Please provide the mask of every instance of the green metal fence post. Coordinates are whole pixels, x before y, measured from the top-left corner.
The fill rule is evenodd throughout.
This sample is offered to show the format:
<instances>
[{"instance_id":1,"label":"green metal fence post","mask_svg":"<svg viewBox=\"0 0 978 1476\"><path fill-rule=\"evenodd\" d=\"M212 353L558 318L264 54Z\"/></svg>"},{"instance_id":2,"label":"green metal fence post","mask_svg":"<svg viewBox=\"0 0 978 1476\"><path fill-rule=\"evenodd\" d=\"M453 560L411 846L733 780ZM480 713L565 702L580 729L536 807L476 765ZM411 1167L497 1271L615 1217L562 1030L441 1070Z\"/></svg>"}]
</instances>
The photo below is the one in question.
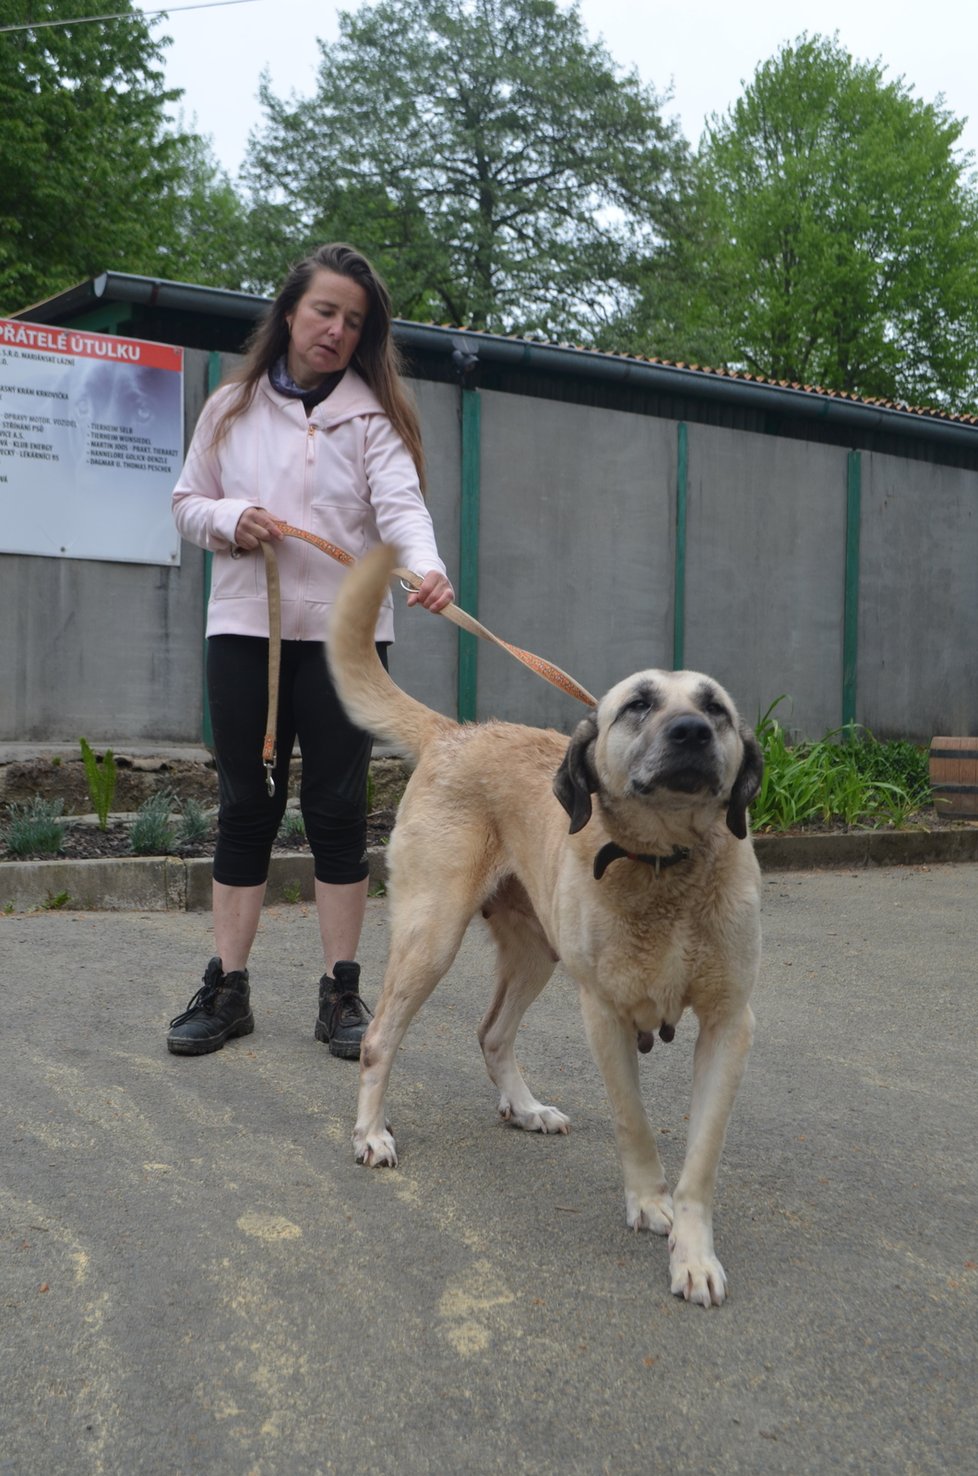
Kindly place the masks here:
<instances>
[{"instance_id":1,"label":"green metal fence post","mask_svg":"<svg viewBox=\"0 0 978 1476\"><path fill-rule=\"evenodd\" d=\"M478 390L461 388L461 463L459 581L458 601L461 608L477 617L479 596L478 577L479 548L481 439L481 402ZM458 637L457 710L459 721L475 721L477 712L477 640L471 633L459 630Z\"/></svg>"},{"instance_id":2,"label":"green metal fence post","mask_svg":"<svg viewBox=\"0 0 978 1476\"><path fill-rule=\"evenodd\" d=\"M206 637L204 647L202 693L202 743L209 748L213 748L213 733L207 688L206 671ZM207 378L207 391L209 396L217 387L221 377L221 353L212 350L208 355ZM211 587L213 554L205 550L203 570L203 594L205 629L206 627L206 614L210 596Z\"/></svg>"},{"instance_id":3,"label":"green metal fence post","mask_svg":"<svg viewBox=\"0 0 978 1476\"><path fill-rule=\"evenodd\" d=\"M673 670L683 670L685 665L685 579L686 557L688 456L688 434L686 422L679 422L677 429L676 523L674 557Z\"/></svg>"},{"instance_id":4,"label":"green metal fence post","mask_svg":"<svg viewBox=\"0 0 978 1476\"><path fill-rule=\"evenodd\" d=\"M845 728L856 721L859 597L861 506L861 454L857 449L848 453L843 635L842 712L842 723Z\"/></svg>"}]
</instances>

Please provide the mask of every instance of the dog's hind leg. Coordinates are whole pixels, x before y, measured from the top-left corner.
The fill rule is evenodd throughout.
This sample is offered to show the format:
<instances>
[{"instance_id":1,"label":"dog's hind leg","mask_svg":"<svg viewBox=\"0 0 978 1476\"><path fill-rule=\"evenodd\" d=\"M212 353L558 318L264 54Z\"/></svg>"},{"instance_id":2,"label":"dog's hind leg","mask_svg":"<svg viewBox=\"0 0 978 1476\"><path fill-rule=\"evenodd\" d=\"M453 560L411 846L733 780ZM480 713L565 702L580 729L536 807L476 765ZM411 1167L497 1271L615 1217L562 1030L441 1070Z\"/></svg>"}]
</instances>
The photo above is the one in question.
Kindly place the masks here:
<instances>
[{"instance_id":1,"label":"dog's hind leg","mask_svg":"<svg viewBox=\"0 0 978 1476\"><path fill-rule=\"evenodd\" d=\"M497 973L494 997L479 1027L478 1034L489 1076L500 1092L499 1113L522 1130L546 1133L567 1133L570 1125L569 1118L557 1109L539 1102L528 1087L516 1059L514 1045L518 1026L527 1009L538 996L552 974L556 960L537 925L505 908L489 914L487 920L497 946Z\"/></svg>"},{"instance_id":2,"label":"dog's hind leg","mask_svg":"<svg viewBox=\"0 0 978 1476\"><path fill-rule=\"evenodd\" d=\"M640 1090L634 1025L625 1021L586 989L581 989L583 1019L592 1053L601 1072L613 1111L616 1140L624 1178L627 1224L634 1230L646 1229L664 1236L670 1232L673 1220L673 1208L654 1134L643 1106Z\"/></svg>"},{"instance_id":3,"label":"dog's hind leg","mask_svg":"<svg viewBox=\"0 0 978 1476\"><path fill-rule=\"evenodd\" d=\"M448 923L430 914L412 918L407 907L393 918L389 961L375 1016L366 1033L361 1048L358 1109L353 1138L356 1161L368 1166L397 1166L396 1146L386 1118L385 1099L392 1066L399 1046L413 1018L453 962L472 912L446 906L444 915L452 920Z\"/></svg>"}]
</instances>

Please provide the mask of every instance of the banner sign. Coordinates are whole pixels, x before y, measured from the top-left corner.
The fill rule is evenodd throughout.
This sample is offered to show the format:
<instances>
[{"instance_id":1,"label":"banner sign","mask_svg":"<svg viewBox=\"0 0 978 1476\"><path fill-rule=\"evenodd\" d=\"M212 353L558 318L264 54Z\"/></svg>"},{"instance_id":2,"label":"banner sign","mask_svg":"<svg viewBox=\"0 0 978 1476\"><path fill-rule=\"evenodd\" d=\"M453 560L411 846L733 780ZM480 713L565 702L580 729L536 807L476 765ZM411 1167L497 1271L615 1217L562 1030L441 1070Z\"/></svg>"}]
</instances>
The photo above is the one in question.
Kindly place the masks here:
<instances>
[{"instance_id":1,"label":"banner sign","mask_svg":"<svg viewBox=\"0 0 978 1476\"><path fill-rule=\"evenodd\" d=\"M172 519L170 498L183 461L183 349L83 330L0 319L0 552L178 566L181 544Z\"/></svg>"}]
</instances>

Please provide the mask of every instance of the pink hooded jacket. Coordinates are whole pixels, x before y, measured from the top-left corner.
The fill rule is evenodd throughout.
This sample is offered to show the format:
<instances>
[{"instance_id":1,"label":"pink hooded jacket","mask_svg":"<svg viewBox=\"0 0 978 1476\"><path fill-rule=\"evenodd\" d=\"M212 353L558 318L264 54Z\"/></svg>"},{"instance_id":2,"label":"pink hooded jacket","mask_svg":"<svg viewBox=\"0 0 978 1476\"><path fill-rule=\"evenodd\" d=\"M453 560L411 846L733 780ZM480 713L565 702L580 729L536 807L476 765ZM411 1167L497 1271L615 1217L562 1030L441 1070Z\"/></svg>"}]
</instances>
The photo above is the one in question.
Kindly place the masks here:
<instances>
[{"instance_id":1,"label":"pink hooded jacket","mask_svg":"<svg viewBox=\"0 0 978 1476\"><path fill-rule=\"evenodd\" d=\"M172 498L175 522L182 537L214 553L206 634L269 635L264 559L259 549L232 557L233 537L239 518L248 505L260 505L274 516L339 545L357 558L380 541L397 546L402 563L422 575L434 568L445 573L411 456L366 383L349 367L335 390L306 417L304 405L277 393L265 379L259 382L252 403L215 448L212 429L232 387L222 387L206 402ZM275 545L281 577L283 639L320 641L326 638L331 607L346 567L305 542L290 537ZM393 640L393 604L389 590L377 624L377 640Z\"/></svg>"}]
</instances>

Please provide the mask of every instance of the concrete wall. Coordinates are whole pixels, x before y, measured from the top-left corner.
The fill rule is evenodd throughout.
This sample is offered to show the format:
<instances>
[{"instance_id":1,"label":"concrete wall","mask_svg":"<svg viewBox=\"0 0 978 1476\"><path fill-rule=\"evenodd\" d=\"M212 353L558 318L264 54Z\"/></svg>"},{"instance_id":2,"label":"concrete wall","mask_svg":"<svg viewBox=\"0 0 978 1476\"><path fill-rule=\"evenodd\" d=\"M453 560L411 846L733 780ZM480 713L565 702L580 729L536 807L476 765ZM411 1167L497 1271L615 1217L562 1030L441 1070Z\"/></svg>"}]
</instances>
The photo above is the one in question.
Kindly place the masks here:
<instances>
[{"instance_id":1,"label":"concrete wall","mask_svg":"<svg viewBox=\"0 0 978 1476\"><path fill-rule=\"evenodd\" d=\"M672 423L618 412L488 392L483 395L479 580L480 618L495 634L556 663L597 695L636 669L671 663L676 434ZM483 643L479 648L478 715L568 728L581 717L580 704L549 686L504 653Z\"/></svg>"},{"instance_id":2,"label":"concrete wall","mask_svg":"<svg viewBox=\"0 0 978 1476\"><path fill-rule=\"evenodd\" d=\"M859 718L880 737L923 734L972 735L978 733L978 474L880 455L863 456L859 636Z\"/></svg>"},{"instance_id":3,"label":"concrete wall","mask_svg":"<svg viewBox=\"0 0 978 1476\"><path fill-rule=\"evenodd\" d=\"M779 719L790 731L819 736L840 725L845 571L847 453L840 448L690 425L685 620L685 666L710 672L729 689L746 720L753 721L781 696L790 699L777 708Z\"/></svg>"},{"instance_id":4,"label":"concrete wall","mask_svg":"<svg viewBox=\"0 0 978 1476\"><path fill-rule=\"evenodd\" d=\"M631 670L671 664L676 631L677 421L482 389L478 567L481 621L502 637L552 660L598 694ZM690 422L687 435L685 600L680 610L684 665L714 673L751 721L783 695L779 716L795 735L817 737L841 724L848 449ZM179 569L0 555L0 744L73 744L82 733L98 746L199 744L202 731L204 555L185 543ZM978 734L978 473L863 451L856 716L878 734L925 741L934 733ZM417 382L429 467L429 501L443 555L458 585L461 460L460 390L451 384ZM441 711L455 712L457 699L457 635L450 623L399 603L392 671L402 686ZM477 714L570 729L584 711L496 648L478 644ZM209 355L186 352L187 438L206 395Z\"/></svg>"}]
</instances>

